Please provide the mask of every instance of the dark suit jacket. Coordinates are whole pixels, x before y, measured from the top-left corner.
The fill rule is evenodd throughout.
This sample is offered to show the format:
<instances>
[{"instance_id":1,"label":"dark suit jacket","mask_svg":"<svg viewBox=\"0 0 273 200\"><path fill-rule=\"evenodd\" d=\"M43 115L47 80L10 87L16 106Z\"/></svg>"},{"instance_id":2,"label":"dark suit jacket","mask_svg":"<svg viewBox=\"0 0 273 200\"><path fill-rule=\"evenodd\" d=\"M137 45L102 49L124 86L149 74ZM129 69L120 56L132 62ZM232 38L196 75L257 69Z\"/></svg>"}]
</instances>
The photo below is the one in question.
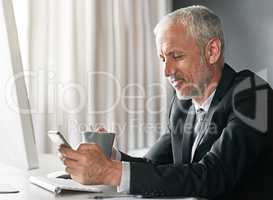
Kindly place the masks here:
<instances>
[{"instance_id":1,"label":"dark suit jacket","mask_svg":"<svg viewBox=\"0 0 273 200\"><path fill-rule=\"evenodd\" d=\"M273 168L272 139L273 127L272 90L266 82L251 72L247 70L237 73L225 63L221 80L218 86L207 115L205 124L202 130L199 134L203 135L195 152L193 160L191 162L192 134L194 116L192 115L193 107L191 100L185 101L179 100L174 96L169 115L169 121L168 132L160 138L157 142L150 150L144 158L134 158L122 153L122 160L130 162L131 175L130 180L130 193L135 194L143 194L159 196L187 196L202 197L212 199L273 199L273 178L272 174Z\"/></svg>"}]
</instances>

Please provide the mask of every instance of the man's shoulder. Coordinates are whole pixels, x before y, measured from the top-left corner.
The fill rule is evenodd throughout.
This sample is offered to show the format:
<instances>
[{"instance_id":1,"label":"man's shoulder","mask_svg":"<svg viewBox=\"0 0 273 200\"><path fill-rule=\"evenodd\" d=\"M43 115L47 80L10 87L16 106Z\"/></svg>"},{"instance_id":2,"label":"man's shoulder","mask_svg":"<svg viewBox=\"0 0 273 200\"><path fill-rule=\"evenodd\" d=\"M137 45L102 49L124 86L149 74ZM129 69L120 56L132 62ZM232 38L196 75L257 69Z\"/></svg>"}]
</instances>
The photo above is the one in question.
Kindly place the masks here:
<instances>
[{"instance_id":1,"label":"man's shoulder","mask_svg":"<svg viewBox=\"0 0 273 200\"><path fill-rule=\"evenodd\" d=\"M272 107L272 103L273 93L272 89L269 83L254 72L250 70L246 69L235 73L232 85L227 93L225 94L223 102L225 102L225 108L231 109L231 112L228 113L234 113L233 117L238 117L238 115L241 119L243 115L245 119L253 119L256 117L264 116L260 113L262 112L266 112L266 108ZM272 115L271 113L267 113L268 115Z\"/></svg>"},{"instance_id":2,"label":"man's shoulder","mask_svg":"<svg viewBox=\"0 0 273 200\"><path fill-rule=\"evenodd\" d=\"M245 70L238 71L235 76L234 83L237 84L243 81L250 83L256 85L261 85L261 84L268 87L269 88L271 88L269 83L257 74L257 73L252 71L248 69L243 69Z\"/></svg>"},{"instance_id":3,"label":"man's shoulder","mask_svg":"<svg viewBox=\"0 0 273 200\"><path fill-rule=\"evenodd\" d=\"M236 72L229 66L226 63L226 70L223 71L227 73L227 74L231 74L232 80L227 88L224 94L224 97L228 97L234 98L235 95L239 98L249 98L253 97L253 94L263 89L271 92L273 90L272 89L269 83L254 72L248 69L246 69ZM224 82L229 80L228 76L226 76ZM219 83L222 84L226 84L224 83Z\"/></svg>"},{"instance_id":4,"label":"man's shoulder","mask_svg":"<svg viewBox=\"0 0 273 200\"><path fill-rule=\"evenodd\" d=\"M267 90L270 93L272 93L272 89L269 83L253 71L246 69L247 70L243 70L236 73L236 75L234 79L233 88L233 94L238 96L245 97L259 93L259 92Z\"/></svg>"}]
</instances>

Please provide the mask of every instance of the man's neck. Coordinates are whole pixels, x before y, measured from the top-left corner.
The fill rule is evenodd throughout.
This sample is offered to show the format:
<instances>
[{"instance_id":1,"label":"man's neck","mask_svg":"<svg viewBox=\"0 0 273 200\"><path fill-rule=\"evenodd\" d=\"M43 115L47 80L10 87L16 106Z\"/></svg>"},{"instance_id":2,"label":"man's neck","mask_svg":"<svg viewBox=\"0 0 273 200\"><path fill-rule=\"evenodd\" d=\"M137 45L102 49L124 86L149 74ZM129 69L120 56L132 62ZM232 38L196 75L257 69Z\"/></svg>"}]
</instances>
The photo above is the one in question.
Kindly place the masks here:
<instances>
[{"instance_id":1,"label":"man's neck","mask_svg":"<svg viewBox=\"0 0 273 200\"><path fill-rule=\"evenodd\" d=\"M215 83L214 86L208 87L202 96L197 96L192 98L200 107L208 98L215 90L218 84L216 85Z\"/></svg>"},{"instance_id":2,"label":"man's neck","mask_svg":"<svg viewBox=\"0 0 273 200\"><path fill-rule=\"evenodd\" d=\"M216 68L218 69L214 76L208 85L209 86L206 86L204 91L202 95L201 96L197 96L192 98L194 101L200 105L202 105L215 90L217 87L219 83L222 76L222 69L220 68Z\"/></svg>"}]
</instances>

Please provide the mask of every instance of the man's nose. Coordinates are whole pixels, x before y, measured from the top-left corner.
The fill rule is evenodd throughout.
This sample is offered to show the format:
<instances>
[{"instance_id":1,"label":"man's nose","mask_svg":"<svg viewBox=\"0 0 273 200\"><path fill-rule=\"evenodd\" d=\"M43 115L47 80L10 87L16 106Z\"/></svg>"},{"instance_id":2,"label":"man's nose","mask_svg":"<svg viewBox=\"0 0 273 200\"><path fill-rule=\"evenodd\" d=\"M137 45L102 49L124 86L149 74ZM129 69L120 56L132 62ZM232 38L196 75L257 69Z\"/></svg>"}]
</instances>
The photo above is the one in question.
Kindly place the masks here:
<instances>
[{"instance_id":1,"label":"man's nose","mask_svg":"<svg viewBox=\"0 0 273 200\"><path fill-rule=\"evenodd\" d=\"M166 77L168 77L174 74L175 74L175 67L172 62L168 61L165 61L164 66L164 72Z\"/></svg>"}]
</instances>

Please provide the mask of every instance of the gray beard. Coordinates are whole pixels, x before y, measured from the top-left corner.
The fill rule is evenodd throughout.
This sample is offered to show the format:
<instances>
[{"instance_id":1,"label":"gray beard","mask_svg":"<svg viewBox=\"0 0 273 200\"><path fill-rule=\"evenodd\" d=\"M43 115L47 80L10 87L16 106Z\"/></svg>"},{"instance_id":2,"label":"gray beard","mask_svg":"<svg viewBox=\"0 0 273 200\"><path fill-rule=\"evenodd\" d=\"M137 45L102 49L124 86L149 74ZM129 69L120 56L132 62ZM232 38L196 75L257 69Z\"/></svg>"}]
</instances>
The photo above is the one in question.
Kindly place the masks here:
<instances>
[{"instance_id":1,"label":"gray beard","mask_svg":"<svg viewBox=\"0 0 273 200\"><path fill-rule=\"evenodd\" d=\"M189 100L193 98L190 96L184 96L180 94L181 93L176 91L176 95L179 100Z\"/></svg>"}]
</instances>

